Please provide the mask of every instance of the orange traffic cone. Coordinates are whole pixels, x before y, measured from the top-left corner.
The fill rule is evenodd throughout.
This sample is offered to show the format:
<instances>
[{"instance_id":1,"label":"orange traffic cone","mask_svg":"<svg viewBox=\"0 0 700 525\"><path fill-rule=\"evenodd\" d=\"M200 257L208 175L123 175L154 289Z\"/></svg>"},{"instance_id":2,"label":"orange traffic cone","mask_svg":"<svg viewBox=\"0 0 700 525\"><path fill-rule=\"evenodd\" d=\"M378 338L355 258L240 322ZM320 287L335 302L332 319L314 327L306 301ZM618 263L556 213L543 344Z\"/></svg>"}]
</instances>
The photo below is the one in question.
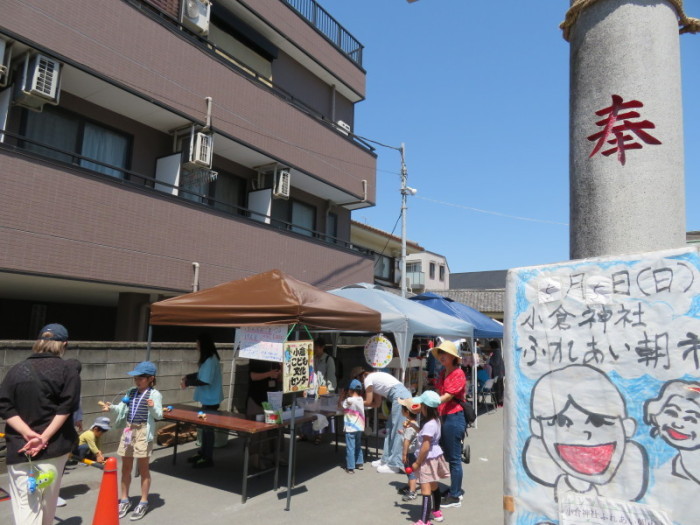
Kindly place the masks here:
<instances>
[{"instance_id":1,"label":"orange traffic cone","mask_svg":"<svg viewBox=\"0 0 700 525\"><path fill-rule=\"evenodd\" d=\"M93 519L92 525L119 525L119 512L118 507L119 503L118 488L117 461L115 457L111 457L106 460L104 468L104 472Z\"/></svg>"}]
</instances>

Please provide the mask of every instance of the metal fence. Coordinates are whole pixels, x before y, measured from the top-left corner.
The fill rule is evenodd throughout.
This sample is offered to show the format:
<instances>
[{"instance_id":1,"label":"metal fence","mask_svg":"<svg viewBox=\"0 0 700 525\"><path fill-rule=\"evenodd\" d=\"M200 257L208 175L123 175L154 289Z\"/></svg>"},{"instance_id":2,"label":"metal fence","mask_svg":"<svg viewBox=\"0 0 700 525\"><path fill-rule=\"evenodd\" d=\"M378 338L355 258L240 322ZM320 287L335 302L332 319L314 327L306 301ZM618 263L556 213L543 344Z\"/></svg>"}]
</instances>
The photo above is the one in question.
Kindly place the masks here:
<instances>
[{"instance_id":1,"label":"metal fence","mask_svg":"<svg viewBox=\"0 0 700 525\"><path fill-rule=\"evenodd\" d=\"M290 6L341 50L347 56L354 62L362 67L362 61L363 47L361 43L332 17L329 13L314 0L282 0Z\"/></svg>"}]
</instances>

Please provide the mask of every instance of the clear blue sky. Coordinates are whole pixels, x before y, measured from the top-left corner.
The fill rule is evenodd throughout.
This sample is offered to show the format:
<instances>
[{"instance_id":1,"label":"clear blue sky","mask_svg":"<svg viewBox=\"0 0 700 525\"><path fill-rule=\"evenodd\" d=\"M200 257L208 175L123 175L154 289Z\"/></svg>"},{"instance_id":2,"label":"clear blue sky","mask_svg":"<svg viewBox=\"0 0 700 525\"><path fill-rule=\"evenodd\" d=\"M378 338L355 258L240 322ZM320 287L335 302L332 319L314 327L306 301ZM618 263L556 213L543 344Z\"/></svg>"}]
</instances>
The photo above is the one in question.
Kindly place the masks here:
<instances>
[{"instance_id":1,"label":"clear blue sky","mask_svg":"<svg viewBox=\"0 0 700 525\"><path fill-rule=\"evenodd\" d=\"M409 186L418 188L418 195L409 198L407 237L429 250L446 256L452 273L503 269L564 261L569 258L569 185L568 148L569 46L558 27L571 3L567 0L491 0L423 0L410 4L403 0L320 0L321 5L365 46L363 66L367 72L367 99L356 106L354 133L391 145L405 143ZM700 189L700 35L681 35L684 106L687 230L700 230L700 207L693 202ZM377 206L353 212L354 219L400 236L400 153L379 147L377 181ZM685 2L687 16L700 17L700 1Z\"/></svg>"}]
</instances>

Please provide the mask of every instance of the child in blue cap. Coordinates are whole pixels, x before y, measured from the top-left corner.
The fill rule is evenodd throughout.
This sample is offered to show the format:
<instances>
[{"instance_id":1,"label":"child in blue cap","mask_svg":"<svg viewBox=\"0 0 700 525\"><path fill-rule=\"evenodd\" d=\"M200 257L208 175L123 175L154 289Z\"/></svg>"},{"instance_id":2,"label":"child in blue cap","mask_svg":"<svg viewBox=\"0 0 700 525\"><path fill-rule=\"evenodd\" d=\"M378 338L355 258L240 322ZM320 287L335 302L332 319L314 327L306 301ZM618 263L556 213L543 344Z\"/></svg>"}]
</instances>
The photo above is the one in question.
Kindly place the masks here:
<instances>
[{"instance_id":1,"label":"child in blue cap","mask_svg":"<svg viewBox=\"0 0 700 525\"><path fill-rule=\"evenodd\" d=\"M365 426L364 401L362 395L362 385L359 380L353 379L349 384L345 399L341 396L342 402L339 403L344 411L344 427L346 447L346 472L353 475L355 468L362 470L364 464L362 446L362 436L364 432Z\"/></svg>"},{"instance_id":2,"label":"child in blue cap","mask_svg":"<svg viewBox=\"0 0 700 525\"><path fill-rule=\"evenodd\" d=\"M138 466L141 479L141 499L130 517L131 521L141 520L148 510L148 497L151 481L149 465L155 430L155 419L161 419L163 414L161 393L155 389L157 368L151 361L145 361L137 364L133 371L127 373L134 377L135 387L129 390L119 404L101 403L104 411L116 412L115 428L123 429L117 454L122 457L121 496L119 507L119 518L124 518L132 507L128 497L134 458L138 458Z\"/></svg>"}]
</instances>

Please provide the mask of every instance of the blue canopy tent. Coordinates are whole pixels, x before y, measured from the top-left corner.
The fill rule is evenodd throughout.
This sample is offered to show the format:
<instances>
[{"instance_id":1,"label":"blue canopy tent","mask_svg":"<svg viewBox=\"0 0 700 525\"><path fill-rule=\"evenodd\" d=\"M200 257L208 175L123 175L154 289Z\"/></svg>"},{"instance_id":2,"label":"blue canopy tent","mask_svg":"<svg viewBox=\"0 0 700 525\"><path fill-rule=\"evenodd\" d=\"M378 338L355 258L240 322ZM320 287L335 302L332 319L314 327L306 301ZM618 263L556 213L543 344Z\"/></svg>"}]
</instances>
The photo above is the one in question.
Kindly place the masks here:
<instances>
[{"instance_id":1,"label":"blue canopy tent","mask_svg":"<svg viewBox=\"0 0 700 525\"><path fill-rule=\"evenodd\" d=\"M503 338L503 326L489 317L475 309L446 297L431 292L427 292L410 298L412 300L441 312L451 315L468 322L474 326L473 338Z\"/></svg>"}]
</instances>

